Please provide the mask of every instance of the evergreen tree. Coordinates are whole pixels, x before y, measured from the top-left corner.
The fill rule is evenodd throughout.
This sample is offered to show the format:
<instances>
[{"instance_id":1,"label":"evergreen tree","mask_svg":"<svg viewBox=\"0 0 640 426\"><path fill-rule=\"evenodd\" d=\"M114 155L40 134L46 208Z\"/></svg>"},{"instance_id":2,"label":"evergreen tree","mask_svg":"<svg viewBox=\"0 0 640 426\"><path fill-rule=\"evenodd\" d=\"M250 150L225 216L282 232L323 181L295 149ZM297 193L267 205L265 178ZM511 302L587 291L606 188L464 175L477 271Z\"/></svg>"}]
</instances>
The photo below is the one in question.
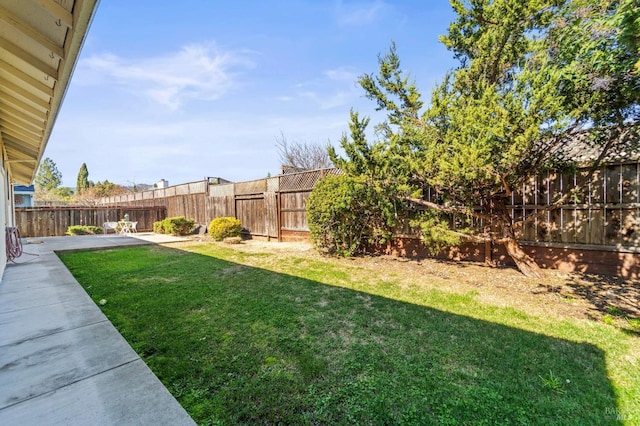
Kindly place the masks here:
<instances>
[{"instance_id":1,"label":"evergreen tree","mask_svg":"<svg viewBox=\"0 0 640 426\"><path fill-rule=\"evenodd\" d=\"M89 174L86 164L87 163L83 163L80 168L77 179L76 190L76 194L81 194L90 187L90 183L88 178Z\"/></svg>"},{"instance_id":2,"label":"evergreen tree","mask_svg":"<svg viewBox=\"0 0 640 426\"><path fill-rule=\"evenodd\" d=\"M61 172L57 169L57 165L52 159L47 157L43 161L40 165L35 180L35 185L37 190L47 192L57 188L61 184L62 178Z\"/></svg>"},{"instance_id":3,"label":"evergreen tree","mask_svg":"<svg viewBox=\"0 0 640 426\"><path fill-rule=\"evenodd\" d=\"M379 61L379 75L363 75L359 81L367 96L376 102L379 110L387 111L387 120L376 127L380 140L370 143L363 135L368 122L351 113L351 137L340 140L347 157L342 159L331 149L330 156L334 164L352 175L367 175L373 184L389 196L428 208L416 221L426 242L434 244L467 240L501 243L525 275L540 276L539 266L522 250L516 239L516 232L521 223L514 223L506 208L507 197L548 162L550 153L577 132L592 125L611 126L607 132L593 132L593 143L601 147L601 159L624 126L637 117L640 103L639 30L639 9L632 6L635 0L612 1L598 0L451 0L457 17L441 40L461 62L433 92L429 106L425 108L415 83L402 71L395 45ZM474 226L463 231L450 229L451 214L458 221ZM427 188L437 195L428 201L423 193Z\"/></svg>"}]
</instances>

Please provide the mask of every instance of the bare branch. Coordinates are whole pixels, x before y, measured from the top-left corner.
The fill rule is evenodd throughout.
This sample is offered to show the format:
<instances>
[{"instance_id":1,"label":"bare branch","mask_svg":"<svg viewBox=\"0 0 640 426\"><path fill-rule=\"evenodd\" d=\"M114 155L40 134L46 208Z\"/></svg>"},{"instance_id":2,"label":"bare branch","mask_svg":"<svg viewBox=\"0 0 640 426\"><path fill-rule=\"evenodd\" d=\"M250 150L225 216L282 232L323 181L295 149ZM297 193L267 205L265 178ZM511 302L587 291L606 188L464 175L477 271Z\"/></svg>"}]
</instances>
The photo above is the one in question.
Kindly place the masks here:
<instances>
[{"instance_id":1,"label":"bare branch","mask_svg":"<svg viewBox=\"0 0 640 426\"><path fill-rule=\"evenodd\" d=\"M303 170L312 170L325 168L329 168L333 166L328 154L327 145L324 146L318 143L305 142L297 141L289 142L282 132L280 138L276 140L276 145L282 166L286 167L290 167Z\"/></svg>"}]
</instances>

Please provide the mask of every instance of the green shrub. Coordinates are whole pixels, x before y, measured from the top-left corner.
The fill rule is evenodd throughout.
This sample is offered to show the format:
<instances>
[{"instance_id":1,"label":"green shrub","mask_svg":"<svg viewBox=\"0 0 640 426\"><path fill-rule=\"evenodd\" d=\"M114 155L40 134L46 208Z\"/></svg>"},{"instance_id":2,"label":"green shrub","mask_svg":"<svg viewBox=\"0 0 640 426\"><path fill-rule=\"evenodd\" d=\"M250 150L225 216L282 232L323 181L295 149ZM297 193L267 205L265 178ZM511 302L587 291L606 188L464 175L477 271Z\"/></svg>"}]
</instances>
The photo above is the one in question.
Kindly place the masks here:
<instances>
[{"instance_id":1,"label":"green shrub","mask_svg":"<svg viewBox=\"0 0 640 426\"><path fill-rule=\"evenodd\" d=\"M153 223L153 232L159 234L164 234L165 232L164 225L164 221L157 221Z\"/></svg>"},{"instance_id":2,"label":"green shrub","mask_svg":"<svg viewBox=\"0 0 640 426\"><path fill-rule=\"evenodd\" d=\"M239 237L242 228L240 220L233 217L219 217L212 220L209 225L208 230L210 237L217 241L221 241L225 238L232 237Z\"/></svg>"},{"instance_id":3,"label":"green shrub","mask_svg":"<svg viewBox=\"0 0 640 426\"><path fill-rule=\"evenodd\" d=\"M103 233L103 228L98 226L79 225L69 226L66 232L69 235L89 235Z\"/></svg>"},{"instance_id":4,"label":"green shrub","mask_svg":"<svg viewBox=\"0 0 640 426\"><path fill-rule=\"evenodd\" d=\"M175 236L179 236L188 235L192 233L195 227L195 220L191 219L187 219L183 216L176 217L171 217L167 218L162 221L154 222L153 227L154 233L165 234L170 234Z\"/></svg>"},{"instance_id":5,"label":"green shrub","mask_svg":"<svg viewBox=\"0 0 640 426\"><path fill-rule=\"evenodd\" d=\"M344 175L328 176L319 181L307 199L307 219L312 241L317 249L324 253L342 256L349 256L366 252L368 245L384 243L391 235L391 230L395 223L393 203L381 193L363 177L352 177Z\"/></svg>"}]
</instances>

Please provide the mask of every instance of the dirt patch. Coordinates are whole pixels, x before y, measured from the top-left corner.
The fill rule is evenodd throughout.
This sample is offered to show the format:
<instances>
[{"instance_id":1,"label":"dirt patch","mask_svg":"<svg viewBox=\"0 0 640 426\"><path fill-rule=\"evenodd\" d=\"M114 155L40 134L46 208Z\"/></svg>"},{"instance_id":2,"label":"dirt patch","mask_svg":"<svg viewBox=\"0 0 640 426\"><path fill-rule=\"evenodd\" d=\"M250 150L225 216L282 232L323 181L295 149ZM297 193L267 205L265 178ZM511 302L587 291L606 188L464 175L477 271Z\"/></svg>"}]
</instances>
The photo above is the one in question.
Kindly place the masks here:
<instances>
[{"instance_id":1,"label":"dirt patch","mask_svg":"<svg viewBox=\"0 0 640 426\"><path fill-rule=\"evenodd\" d=\"M472 292L482 302L503 307L511 307L534 315L560 318L581 318L602 319L605 315L617 318L640 318L640 282L613 277L575 273L563 273L553 270L544 270L544 279L527 278L516 269L508 267L490 267L475 262L455 262L430 259L414 260L389 256L346 258L332 258L319 255L309 243L286 242L282 243L248 239L240 244L225 246L236 250L252 253L268 253L276 255L314 258L336 263L356 266L370 272L374 272L377 277L394 282L402 286L419 285L425 288L464 294Z\"/></svg>"}]
</instances>

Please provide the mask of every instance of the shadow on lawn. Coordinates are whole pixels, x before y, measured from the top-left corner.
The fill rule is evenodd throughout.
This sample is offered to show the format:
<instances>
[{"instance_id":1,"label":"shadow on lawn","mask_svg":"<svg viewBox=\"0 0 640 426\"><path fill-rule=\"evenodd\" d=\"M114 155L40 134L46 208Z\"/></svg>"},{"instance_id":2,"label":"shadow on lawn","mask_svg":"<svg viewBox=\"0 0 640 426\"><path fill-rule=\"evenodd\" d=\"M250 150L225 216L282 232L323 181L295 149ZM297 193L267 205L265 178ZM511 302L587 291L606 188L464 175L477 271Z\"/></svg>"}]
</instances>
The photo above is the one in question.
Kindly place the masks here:
<instances>
[{"instance_id":1,"label":"shadow on lawn","mask_svg":"<svg viewBox=\"0 0 640 426\"><path fill-rule=\"evenodd\" d=\"M61 258L95 301L109 299L103 311L197 422L203 423L366 424L621 424L615 394L608 379L603 351L590 344L568 341L426 307L210 257L168 248L144 248L61 254ZM473 296L443 295L455 303L474 305ZM527 316L513 310L511 316Z\"/></svg>"}]
</instances>

